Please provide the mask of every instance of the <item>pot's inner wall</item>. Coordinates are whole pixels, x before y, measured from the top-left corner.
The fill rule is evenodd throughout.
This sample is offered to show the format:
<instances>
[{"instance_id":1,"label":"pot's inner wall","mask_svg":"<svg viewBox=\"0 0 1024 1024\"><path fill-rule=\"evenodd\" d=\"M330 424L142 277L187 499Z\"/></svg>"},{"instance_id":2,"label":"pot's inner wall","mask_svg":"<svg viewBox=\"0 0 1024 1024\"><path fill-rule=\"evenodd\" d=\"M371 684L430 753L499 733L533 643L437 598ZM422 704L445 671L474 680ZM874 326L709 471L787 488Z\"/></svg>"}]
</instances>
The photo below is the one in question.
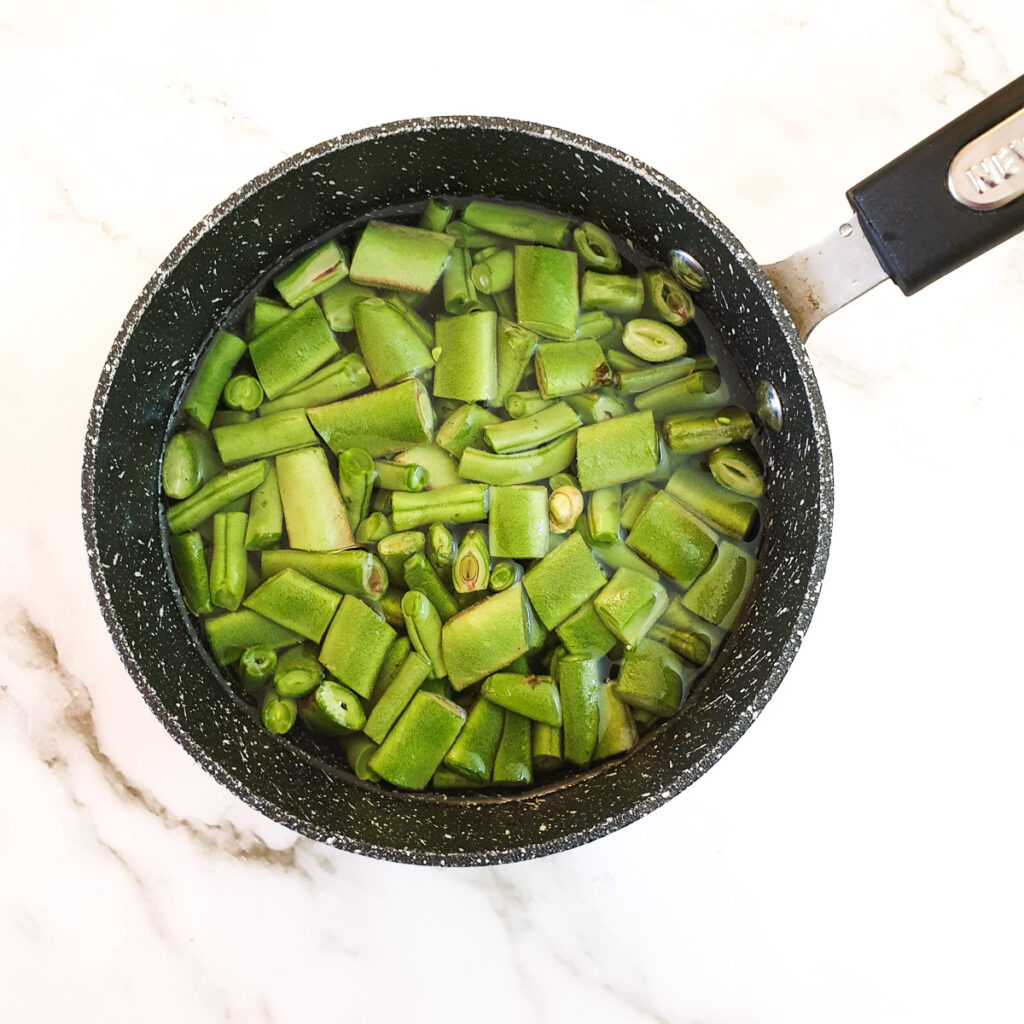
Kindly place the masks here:
<instances>
[{"instance_id":1,"label":"pot's inner wall","mask_svg":"<svg viewBox=\"0 0 1024 1024\"><path fill-rule=\"evenodd\" d=\"M365 138L341 147L326 144L271 171L260 187L225 202L221 218L199 233L129 328L123 352L111 382L95 446L93 497L98 566L109 593L108 621L148 702L197 759L257 808L317 838L384 856L435 861L508 860L590 839L639 816L693 780L743 731L770 695L797 645L807 590L820 551L820 518L830 511L827 446L812 377L767 303L748 257L718 235L722 227L689 198L631 166L553 135L526 134L498 122L480 125L439 122ZM218 680L216 669L200 645L167 570L159 519L159 470L165 431L180 389L210 333L266 272L312 239L368 212L436 194L484 194L526 200L595 221L661 262L674 247L697 256L713 283L699 303L721 330L749 387L766 378L783 394L784 433L765 438L769 485L758 579L746 618L735 628L706 684L680 714L649 736L629 758L540 791L494 798L397 794L338 775L288 742L270 737Z\"/></svg>"}]
</instances>

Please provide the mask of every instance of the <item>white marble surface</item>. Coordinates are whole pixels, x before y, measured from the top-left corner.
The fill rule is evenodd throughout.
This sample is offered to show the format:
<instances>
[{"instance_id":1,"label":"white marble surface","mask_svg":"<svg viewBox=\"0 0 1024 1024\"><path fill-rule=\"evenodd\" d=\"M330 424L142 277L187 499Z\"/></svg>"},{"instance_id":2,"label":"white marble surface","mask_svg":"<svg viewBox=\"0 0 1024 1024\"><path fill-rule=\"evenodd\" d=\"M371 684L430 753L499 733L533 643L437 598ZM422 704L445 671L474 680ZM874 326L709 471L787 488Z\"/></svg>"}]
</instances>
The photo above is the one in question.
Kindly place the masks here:
<instances>
[{"instance_id":1,"label":"white marble surface","mask_svg":"<svg viewBox=\"0 0 1024 1024\"><path fill-rule=\"evenodd\" d=\"M0 1L2 345L0 479L0 1020L48 1022L383 1020L770 1022L1020 1020L1024 679L1020 649L1024 245L1020 237L909 301L888 283L820 327L811 341L836 447L837 504L832 558L817 615L793 670L759 721L715 769L667 807L601 842L554 858L497 869L451 870L395 866L325 849L265 820L207 778L146 710L107 638L89 581L79 518L80 445L96 378L120 321L153 269L183 233L225 194L287 154L343 131L411 115L471 111L525 117L573 129L634 153L690 188L766 262L810 242L845 216L844 188L1024 69L1024 8L1007 0L862 0L853 8L804 0L697 5L670 1L423 5L184 0L174 3Z\"/></svg>"}]
</instances>

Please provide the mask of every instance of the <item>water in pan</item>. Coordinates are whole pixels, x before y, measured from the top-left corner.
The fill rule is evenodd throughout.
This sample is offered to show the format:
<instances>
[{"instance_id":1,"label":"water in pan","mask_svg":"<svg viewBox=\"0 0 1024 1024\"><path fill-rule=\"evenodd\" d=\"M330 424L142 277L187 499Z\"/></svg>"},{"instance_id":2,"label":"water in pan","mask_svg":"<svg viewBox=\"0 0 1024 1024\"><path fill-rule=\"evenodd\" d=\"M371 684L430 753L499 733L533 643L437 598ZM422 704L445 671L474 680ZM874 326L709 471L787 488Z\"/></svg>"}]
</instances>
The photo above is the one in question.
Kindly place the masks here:
<instances>
[{"instance_id":1,"label":"water in pan","mask_svg":"<svg viewBox=\"0 0 1024 1024\"><path fill-rule=\"evenodd\" d=\"M419 202L372 212L333 229L294 252L287 260L267 271L254 286L235 306L221 327L239 334L244 334L244 318L255 296L277 297L271 280L281 269L330 238L334 238L351 250L367 220L376 219L415 224L424 205ZM728 394L728 402L753 411L754 402L733 359L705 314L698 307L693 320L682 330L688 339L689 354L707 353L714 361ZM334 742L314 737L304 730L293 730L286 742L294 742L309 756L315 757L327 770L351 777L345 760ZM638 272L657 264L625 240L617 238L615 242L626 267ZM443 311L439 286L418 309L429 320ZM754 531L734 543L751 555L755 555L760 538L759 516ZM241 692L237 682L223 675L224 685L229 687L239 703L239 713L254 713L252 707ZM691 697L712 673L710 668L704 670L691 690ZM353 334L344 339L349 350L358 351ZM169 424L168 437L181 425L179 416ZM466 198L452 200L457 210L470 201ZM759 450L759 438L756 433L750 442ZM548 783L557 782L558 775L544 777ZM651 723L648 732L657 727L656 723ZM471 793L469 798L479 798L479 794Z\"/></svg>"}]
</instances>

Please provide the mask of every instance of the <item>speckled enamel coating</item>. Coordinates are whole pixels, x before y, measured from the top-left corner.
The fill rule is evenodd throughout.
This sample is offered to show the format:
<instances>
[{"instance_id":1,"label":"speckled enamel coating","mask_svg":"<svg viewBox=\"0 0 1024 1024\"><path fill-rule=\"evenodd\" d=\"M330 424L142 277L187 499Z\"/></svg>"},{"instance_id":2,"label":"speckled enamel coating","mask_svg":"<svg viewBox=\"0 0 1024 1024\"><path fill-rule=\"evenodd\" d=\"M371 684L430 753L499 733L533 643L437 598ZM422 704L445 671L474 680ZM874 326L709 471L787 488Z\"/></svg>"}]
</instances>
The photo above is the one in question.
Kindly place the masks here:
<instances>
[{"instance_id":1,"label":"speckled enamel coating","mask_svg":"<svg viewBox=\"0 0 1024 1024\"><path fill-rule=\"evenodd\" d=\"M242 187L192 229L158 269L131 310L118 335L98 384L86 437L83 476L83 517L94 585L116 648L147 703L170 732L207 771L262 813L325 844L382 858L422 864L475 865L516 861L564 850L600 837L659 807L709 769L752 723L782 680L808 626L823 577L830 535L833 490L830 445L818 388L794 324L755 261L721 222L670 180L622 153L569 133L535 124L482 117L443 117L390 124L327 141L287 160ZM354 779L340 751L303 734L272 738L261 729L254 709L234 694L200 641L172 578L159 508L160 460L172 411L198 355L224 316L289 255L344 222L437 193L529 200L597 222L661 261L676 247L697 256L711 281L699 304L721 331L749 385L768 379L779 391L785 411L783 431L765 437L768 490L760 566L752 597L715 663L679 714L648 734L631 755L519 795L394 792Z\"/></svg>"}]
</instances>

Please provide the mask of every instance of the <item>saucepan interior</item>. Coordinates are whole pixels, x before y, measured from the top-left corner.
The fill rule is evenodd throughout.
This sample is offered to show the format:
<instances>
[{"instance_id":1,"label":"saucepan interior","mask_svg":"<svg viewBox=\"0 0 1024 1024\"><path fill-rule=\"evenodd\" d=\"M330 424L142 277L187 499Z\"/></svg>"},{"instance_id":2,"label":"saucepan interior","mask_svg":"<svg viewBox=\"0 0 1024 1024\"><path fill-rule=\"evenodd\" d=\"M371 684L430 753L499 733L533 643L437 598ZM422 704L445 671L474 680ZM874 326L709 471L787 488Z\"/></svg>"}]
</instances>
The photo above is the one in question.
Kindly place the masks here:
<instances>
[{"instance_id":1,"label":"saucepan interior","mask_svg":"<svg viewBox=\"0 0 1024 1024\"><path fill-rule=\"evenodd\" d=\"M827 557L832 495L829 443L817 386L791 321L753 260L719 221L677 186L625 155L561 131L527 123L468 117L395 123L326 142L275 167L238 191L193 229L155 274L124 323L99 383L88 432L83 481L84 519L94 581L111 634L142 695L173 736L214 776L266 815L327 844L397 861L458 864L506 862L564 849L603 835L654 809L708 769L751 723L781 680L808 625ZM234 694L198 638L169 571L159 506L159 467L168 425L184 382L212 331L271 268L324 232L364 215L435 194L482 195L527 200L598 222L657 260L680 247L699 258L712 281L699 304L721 332L748 386L766 379L779 390L785 411L782 432L766 432L764 453L770 479L759 571L749 609L682 712L653 731L629 757L524 794L490 795L401 794L356 781L337 752L309 741L269 737L250 708Z\"/></svg>"}]
</instances>

